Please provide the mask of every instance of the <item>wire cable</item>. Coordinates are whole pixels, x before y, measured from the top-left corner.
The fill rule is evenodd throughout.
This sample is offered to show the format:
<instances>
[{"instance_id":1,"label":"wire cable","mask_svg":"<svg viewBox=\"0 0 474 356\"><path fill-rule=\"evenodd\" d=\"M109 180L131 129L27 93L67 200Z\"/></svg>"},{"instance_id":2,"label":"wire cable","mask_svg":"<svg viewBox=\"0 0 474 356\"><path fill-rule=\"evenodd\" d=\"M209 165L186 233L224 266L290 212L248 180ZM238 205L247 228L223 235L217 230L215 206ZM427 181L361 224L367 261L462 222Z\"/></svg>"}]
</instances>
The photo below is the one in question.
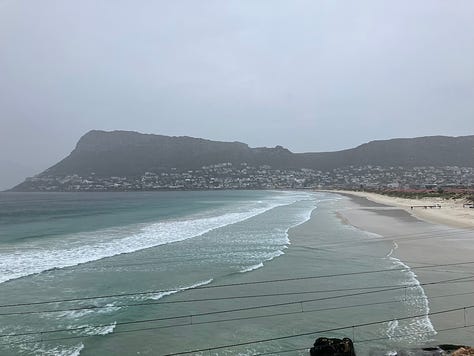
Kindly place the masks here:
<instances>
[{"instance_id":1,"label":"wire cable","mask_svg":"<svg viewBox=\"0 0 474 356\"><path fill-rule=\"evenodd\" d=\"M162 356L173 356L201 352L210 351L219 349L235 347L280 340L329 332L339 331L343 330L380 324L391 322L395 319L400 320L406 320L445 314L468 309L474 308L474 305L448 309L439 311L407 316L362 323L346 326L337 327L333 328L295 334L256 340L237 343L210 347L168 354ZM75 339L87 337L92 337L103 336L101 335L82 335L80 336L73 336L48 339L44 339L25 341L6 343L0 344L0 346L17 344L30 343L46 342L64 340ZM114 334L127 333L142 331L147 331L159 329L161 327L150 327L131 330L122 330L114 331Z\"/></svg>"},{"instance_id":2,"label":"wire cable","mask_svg":"<svg viewBox=\"0 0 474 356\"><path fill-rule=\"evenodd\" d=\"M258 309L275 307L299 304L318 301L338 299L343 298L377 293L405 288L405 286L398 286L396 287L356 293L333 296L311 299L269 304L224 310L175 316L171 316L158 318L120 322L116 323L116 325L124 325L144 323L180 319L184 319L186 318L192 320L193 317L197 317L237 312L253 310ZM105 327L108 325L96 325L92 326L82 326L73 328L45 330L41 331L10 334L0 334L0 337L12 337L39 334L43 334L63 332L67 332L83 330L89 328L98 328ZM450 281L466 279L472 277L462 277L464 278L459 278L436 282L432 282L429 284L438 284Z\"/></svg>"},{"instance_id":3,"label":"wire cable","mask_svg":"<svg viewBox=\"0 0 474 356\"><path fill-rule=\"evenodd\" d=\"M277 337L270 338L244 342L224 345L218 346L214 346L201 349L198 349L181 352L166 354L162 356L174 356L187 354L199 352L209 351L240 346L244 346L253 344L258 343L288 339L296 337L306 336L328 332L339 331L349 329L374 325L391 322L394 318L388 319L363 323L352 325L339 327L328 329L302 333L290 335L285 335ZM413 319L430 316L443 314L473 308L474 305L470 305L470 306L455 308L434 312L403 317L396 318L398 320L406 320Z\"/></svg>"},{"instance_id":4,"label":"wire cable","mask_svg":"<svg viewBox=\"0 0 474 356\"><path fill-rule=\"evenodd\" d=\"M236 296L214 297L196 299L178 300L167 301L165 300L162 301L125 304L94 306L96 305L80 307L49 310L23 311L4 312L0 314L0 316L26 315L33 314L55 313L60 312L87 310L96 310L112 308L161 305L166 304L172 304L198 302L241 299L245 299L267 297L273 297L299 295L341 292L349 291L372 290L375 294L379 290L388 290L413 288L438 284L447 284L472 282L473 276L464 277L425 283L417 283L401 285L394 285L376 286L364 287L344 288L323 290L296 292L274 293Z\"/></svg>"},{"instance_id":5,"label":"wire cable","mask_svg":"<svg viewBox=\"0 0 474 356\"><path fill-rule=\"evenodd\" d=\"M216 285L206 285L193 288L192 290L197 290L240 286L282 282L308 280L312 279L331 278L346 276L362 275L376 273L383 273L388 272L403 271L409 269L406 267L402 267L398 268L373 270L343 273L309 276L286 278L267 280L232 283ZM26 306L46 304L54 303L69 302L111 298L118 297L124 297L169 292L169 290L152 290L148 291L128 293L121 293L105 295L84 297L76 298L60 299L45 301L18 303L6 304L0 305L0 308ZM456 266L474 264L474 261L467 261L465 262L461 262L442 264L438 264L410 267L410 269L425 269L441 267Z\"/></svg>"},{"instance_id":6,"label":"wire cable","mask_svg":"<svg viewBox=\"0 0 474 356\"><path fill-rule=\"evenodd\" d=\"M470 276L432 282L407 284L401 285L389 285L362 287L343 288L295 292L270 293L264 294L245 295L237 296L212 297L181 300L161 301L126 304L122 304L97 306L96 305L72 308L49 310L29 311L4 312L0 314L0 316L22 315L48 313L101 309L127 307L172 304L213 301L226 300L243 299L267 297L273 297L299 295L341 292L350 291L372 290L390 288L404 289L437 284L454 284L471 282L474 277L474 275Z\"/></svg>"},{"instance_id":7,"label":"wire cable","mask_svg":"<svg viewBox=\"0 0 474 356\"><path fill-rule=\"evenodd\" d=\"M271 352L267 352L252 354L252 356L259 356L276 355L290 352L303 351L309 351L309 347L304 348L300 348L281 350L276 350ZM352 340L354 344L357 344L378 341L390 340L390 337L382 337L380 338L369 339L357 341ZM460 329L474 327L474 323L473 325L469 325L439 329L435 330L438 332L443 332L447 331L460 330ZM403 334L396 337L402 337L413 336L413 334ZM418 335L430 334L432 332L419 332Z\"/></svg>"}]
</instances>

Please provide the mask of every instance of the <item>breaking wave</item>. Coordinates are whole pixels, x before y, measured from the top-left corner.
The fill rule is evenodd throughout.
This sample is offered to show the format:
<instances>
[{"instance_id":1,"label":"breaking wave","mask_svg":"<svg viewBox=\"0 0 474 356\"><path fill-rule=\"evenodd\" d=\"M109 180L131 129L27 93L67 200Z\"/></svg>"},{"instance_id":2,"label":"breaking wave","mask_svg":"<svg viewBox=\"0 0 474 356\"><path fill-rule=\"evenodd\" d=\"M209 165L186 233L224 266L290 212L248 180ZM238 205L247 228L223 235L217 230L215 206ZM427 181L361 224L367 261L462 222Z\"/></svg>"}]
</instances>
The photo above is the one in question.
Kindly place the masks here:
<instances>
[{"instance_id":1,"label":"breaking wave","mask_svg":"<svg viewBox=\"0 0 474 356\"><path fill-rule=\"evenodd\" d=\"M411 270L409 266L404 263L400 260L392 256L394 251L399 247L395 242L387 258L394 263L394 267L398 268L402 267L407 278L402 284L409 286L413 290L411 298L409 295L403 300L407 309L414 314L424 314L424 317L401 321L396 319L389 323L386 334L389 339L394 340L398 340L402 339L408 342L420 342L420 335L423 335L424 341L428 341L433 336L437 333L429 317L430 310L428 297L426 295L423 288L417 278L417 275Z\"/></svg>"},{"instance_id":2,"label":"breaking wave","mask_svg":"<svg viewBox=\"0 0 474 356\"><path fill-rule=\"evenodd\" d=\"M246 209L242 207L235 212L227 212L220 215L183 220L165 221L150 224L106 229L93 232L66 235L61 242L43 240L39 242L17 245L9 250L4 248L0 255L0 283L10 280L53 269L69 267L84 263L95 261L120 254L129 253L165 244L181 241L200 236L210 231L248 219L280 206L284 206L292 204L307 197L306 195L287 194L274 199L248 206Z\"/></svg>"}]
</instances>

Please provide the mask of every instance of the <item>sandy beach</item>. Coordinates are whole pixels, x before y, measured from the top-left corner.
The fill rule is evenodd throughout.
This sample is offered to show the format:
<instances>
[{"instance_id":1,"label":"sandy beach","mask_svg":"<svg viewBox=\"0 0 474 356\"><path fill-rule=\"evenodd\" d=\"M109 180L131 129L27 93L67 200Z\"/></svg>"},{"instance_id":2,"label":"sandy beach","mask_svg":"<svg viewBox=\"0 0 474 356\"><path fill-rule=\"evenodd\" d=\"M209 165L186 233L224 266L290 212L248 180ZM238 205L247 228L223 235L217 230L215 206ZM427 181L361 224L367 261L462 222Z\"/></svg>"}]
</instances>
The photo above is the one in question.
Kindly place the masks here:
<instances>
[{"instance_id":1,"label":"sandy beach","mask_svg":"<svg viewBox=\"0 0 474 356\"><path fill-rule=\"evenodd\" d=\"M417 200L393 198L371 193L340 191L349 200L337 213L343 221L360 229L376 233L382 238L392 241L395 247L392 255L412 268L421 284L430 283L423 286L429 301L430 312L470 306L474 304L474 282L470 280L461 280L446 284L436 284L436 282L442 280L468 277L474 275L474 263L463 263L474 261L474 209L463 209L459 202L448 202L435 200ZM441 343L466 343L473 339L473 328L446 330L474 324L474 308L468 308L464 311L459 311L429 317L438 333L436 339ZM442 204L442 209L411 208L412 205Z\"/></svg>"},{"instance_id":2,"label":"sandy beach","mask_svg":"<svg viewBox=\"0 0 474 356\"><path fill-rule=\"evenodd\" d=\"M419 219L432 223L445 225L458 228L470 228L474 229L474 209L463 206L465 201L458 199L457 200L437 198L409 199L392 197L385 195L368 192L350 191L334 191L342 194L365 198L373 202L402 209Z\"/></svg>"},{"instance_id":3,"label":"sandy beach","mask_svg":"<svg viewBox=\"0 0 474 356\"><path fill-rule=\"evenodd\" d=\"M474 303L474 264L456 264L474 261L474 229L462 229L420 220L404 208L386 205L359 196L328 193L310 194L300 202L275 208L249 219L217 229L198 237L105 259L94 264L82 264L72 268L56 269L3 284L2 297L15 303L22 296L27 302L33 287L36 294L45 293L41 299L60 298L61 292L74 288L80 289L86 296L127 292L156 290L151 296L138 295L108 299L102 303L106 308L97 313L78 314L75 310L52 316L50 329L58 328L57 323L80 321L81 325L102 325L107 329L98 329L99 335L85 337L83 346L75 339L60 341L63 347L80 349L81 356L112 354L166 355L188 351L197 355L233 355L282 354L305 356L317 337L350 337L354 342L358 356L385 356L390 352L446 343L473 344L473 329L462 327L474 324L474 308L461 309ZM13 325L23 324L43 328L46 318L26 315L20 317L16 315L5 315L3 320ZM265 253L265 257L243 267L240 261L248 246L250 254ZM242 245L223 248L234 239L243 239ZM452 308L462 308L451 313L430 314ZM273 235L286 237L286 231L289 239L278 242ZM70 307L91 305L88 300ZM226 260L230 258L237 258L231 266ZM0 354L19 354L14 352L4 352L0 348ZM297 219L284 222L288 217ZM71 336L66 330L62 335Z\"/></svg>"},{"instance_id":4,"label":"sandy beach","mask_svg":"<svg viewBox=\"0 0 474 356\"><path fill-rule=\"evenodd\" d=\"M373 202L361 197L323 194L315 196L320 200L308 221L292 228L288 232L290 243L282 256L264 262L263 266L248 273L236 273L217 279L206 288L197 288L167 296L166 303L187 299L194 302L179 304L165 304L155 310L156 316L183 315L194 314L191 326L187 319L175 321L162 320L163 329L147 331L136 334L111 334L100 349L112 352L141 348L141 354L151 354L158 348L163 354L186 350L208 350L201 354L208 355L276 353L284 352L290 355L308 355L308 349L318 337L350 337L354 342L358 356L381 356L390 351L447 343L472 344L472 329L457 327L474 323L474 309L468 310L466 321L462 312L445 313L428 317L425 313L466 306L473 302L474 284L473 280L429 285L425 284L467 277L474 273L474 265L456 265L424 268L428 266L473 260L474 231L433 224L421 221L402 209ZM236 345L208 351L209 346ZM422 313L420 319L405 318ZM399 265L390 256L400 259ZM168 324L184 325L171 328ZM416 281L424 286L413 286ZM383 273L365 273L376 270ZM218 311L238 309L224 313ZM86 349L81 354L90 355Z\"/></svg>"}]
</instances>

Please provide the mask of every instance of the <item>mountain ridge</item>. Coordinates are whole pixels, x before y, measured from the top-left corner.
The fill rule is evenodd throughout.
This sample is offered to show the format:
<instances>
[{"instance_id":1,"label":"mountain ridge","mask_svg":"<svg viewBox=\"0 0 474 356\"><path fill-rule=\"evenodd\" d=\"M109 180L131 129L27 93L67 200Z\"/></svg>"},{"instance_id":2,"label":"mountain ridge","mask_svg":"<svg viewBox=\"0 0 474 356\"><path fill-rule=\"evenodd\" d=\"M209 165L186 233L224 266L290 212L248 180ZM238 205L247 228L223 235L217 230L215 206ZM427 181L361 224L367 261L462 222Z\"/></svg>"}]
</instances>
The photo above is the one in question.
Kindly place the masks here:
<instances>
[{"instance_id":1,"label":"mountain ridge","mask_svg":"<svg viewBox=\"0 0 474 356\"><path fill-rule=\"evenodd\" d=\"M137 177L149 172L184 171L197 169L206 166L228 162L235 166L246 164L253 166L269 166L275 169L287 170L304 168L323 171L329 171L339 168L354 166L408 167L425 166L441 167L446 166L474 167L474 135L453 137L449 136L427 136L412 138L397 138L386 140L377 140L362 144L356 147L338 151L295 153L281 146L251 148L247 144L236 141L232 142L216 141L186 136L167 136L119 130L111 131L91 130L79 139L73 151L61 161L41 173L35 177L76 175L86 177L93 174L99 177L118 176Z\"/></svg>"}]
</instances>

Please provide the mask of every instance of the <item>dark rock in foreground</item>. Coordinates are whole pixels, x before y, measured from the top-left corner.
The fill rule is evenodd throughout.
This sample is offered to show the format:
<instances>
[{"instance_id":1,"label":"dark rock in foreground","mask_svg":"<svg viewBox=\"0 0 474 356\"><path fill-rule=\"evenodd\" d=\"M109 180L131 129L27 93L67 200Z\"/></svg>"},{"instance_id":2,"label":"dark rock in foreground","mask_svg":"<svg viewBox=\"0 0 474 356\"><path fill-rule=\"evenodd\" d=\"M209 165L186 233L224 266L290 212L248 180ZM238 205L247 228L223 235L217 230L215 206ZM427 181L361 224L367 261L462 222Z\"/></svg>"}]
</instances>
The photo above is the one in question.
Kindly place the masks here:
<instances>
[{"instance_id":1,"label":"dark rock in foreground","mask_svg":"<svg viewBox=\"0 0 474 356\"><path fill-rule=\"evenodd\" d=\"M347 338L340 339L334 338L326 338L324 337L316 339L316 340L313 346L310 350L310 356L355 356L355 352L353 344L351 339Z\"/></svg>"},{"instance_id":2,"label":"dark rock in foreground","mask_svg":"<svg viewBox=\"0 0 474 356\"><path fill-rule=\"evenodd\" d=\"M444 344L439 346L414 349L402 350L388 352L386 351L374 351L370 352L370 356L440 356L467 356L474 355L474 348L457 345ZM355 349L352 340L348 338L339 339L335 338L329 338L321 337L316 340L310 351L310 356L356 356Z\"/></svg>"},{"instance_id":3,"label":"dark rock in foreground","mask_svg":"<svg viewBox=\"0 0 474 356\"><path fill-rule=\"evenodd\" d=\"M457 356L474 355L474 349L466 346L454 345L445 344L434 347L428 347L419 349L401 350L394 353L390 356Z\"/></svg>"}]
</instances>

